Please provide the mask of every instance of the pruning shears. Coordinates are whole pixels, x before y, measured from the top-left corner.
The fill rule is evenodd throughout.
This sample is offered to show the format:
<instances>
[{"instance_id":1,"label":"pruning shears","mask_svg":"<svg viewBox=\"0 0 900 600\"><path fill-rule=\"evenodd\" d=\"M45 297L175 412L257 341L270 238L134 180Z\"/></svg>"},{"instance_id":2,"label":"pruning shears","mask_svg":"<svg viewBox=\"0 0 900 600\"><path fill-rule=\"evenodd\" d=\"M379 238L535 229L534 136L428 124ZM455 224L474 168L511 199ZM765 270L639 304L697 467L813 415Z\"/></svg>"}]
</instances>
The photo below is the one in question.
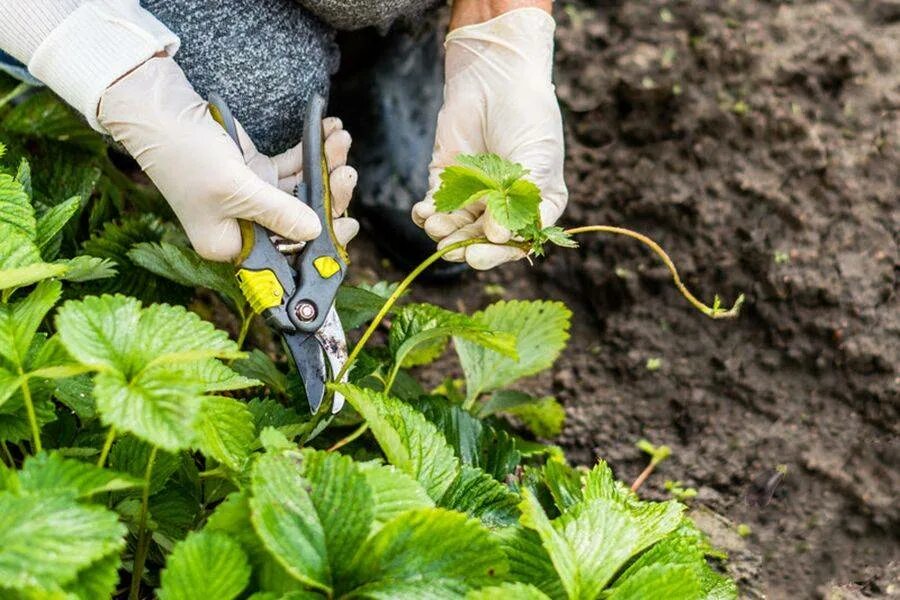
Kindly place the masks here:
<instances>
[{"instance_id":1,"label":"pruning shears","mask_svg":"<svg viewBox=\"0 0 900 600\"><path fill-rule=\"evenodd\" d=\"M253 311L263 315L271 327L280 332L302 379L311 412L316 414L326 398L327 385L342 369L347 359L347 343L343 327L334 305L337 292L346 275L349 258L345 248L338 242L333 229L332 198L329 183L329 170L324 150L324 134L322 122L326 102L322 96L315 94L308 103L303 140L303 180L296 188L296 198L311 207L322 223L322 233L315 239L308 242L296 253L289 253L289 249L297 246L281 246L274 240L271 232L259 225L248 221L241 221L242 249L236 261L238 283ZM217 94L211 94L209 100L211 114L240 148L236 122L226 103ZM344 403L343 396L335 393L330 405L332 413L339 413Z\"/></svg>"}]
</instances>

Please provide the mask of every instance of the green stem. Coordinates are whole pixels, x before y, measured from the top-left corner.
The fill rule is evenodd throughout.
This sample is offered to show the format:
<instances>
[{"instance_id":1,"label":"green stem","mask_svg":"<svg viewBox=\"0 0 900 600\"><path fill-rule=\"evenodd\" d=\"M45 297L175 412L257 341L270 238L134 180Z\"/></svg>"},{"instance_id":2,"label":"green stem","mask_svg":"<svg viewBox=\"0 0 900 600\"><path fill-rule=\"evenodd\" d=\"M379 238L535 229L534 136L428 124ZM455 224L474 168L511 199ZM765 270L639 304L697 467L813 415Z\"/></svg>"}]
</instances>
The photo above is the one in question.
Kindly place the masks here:
<instances>
[{"instance_id":1,"label":"green stem","mask_svg":"<svg viewBox=\"0 0 900 600\"><path fill-rule=\"evenodd\" d=\"M475 238L451 244L439 250L430 256L412 271L398 286L386 301L379 312L374 318L353 349L344 365L337 375L334 380L340 382L347 373L361 351L380 325L381 321L385 318L395 304L417 277L436 261L453 251L473 245L491 243L485 238ZM523 245L513 242L504 245L519 247L524 247Z\"/></svg>"},{"instance_id":2,"label":"green stem","mask_svg":"<svg viewBox=\"0 0 900 600\"><path fill-rule=\"evenodd\" d=\"M142 575L147 555L149 550L150 536L146 526L147 520L150 488L153 469L158 449L154 446L150 452L144 477L144 488L142 494L141 512L139 518L138 537L133 566L131 583L129 595L129 600L138 600L140 591Z\"/></svg>"},{"instance_id":3,"label":"green stem","mask_svg":"<svg viewBox=\"0 0 900 600\"><path fill-rule=\"evenodd\" d=\"M243 348L254 314L252 311L248 311L245 306L242 318L242 322L237 342L238 348L239 350Z\"/></svg>"},{"instance_id":4,"label":"green stem","mask_svg":"<svg viewBox=\"0 0 900 600\"><path fill-rule=\"evenodd\" d=\"M683 283L674 263L661 246L649 237L635 231L620 227L601 225L594 225L567 229L565 233L572 235L587 233L606 233L620 235L634 239L646 245L661 259L671 273L674 284L681 294L698 310L712 319L734 318L738 316L740 308L744 301L744 294L739 295L731 309L725 310L718 306L718 296L713 307L708 306L696 298ZM395 304L417 277L436 261L452 251L476 244L492 243L483 237L457 242L439 250L430 256L412 271L398 286L388 298L352 350L343 366L336 376L334 381L341 381L350 369L362 350ZM399 367L394 366L385 387L386 392L390 392ZM519 248L528 251L530 247L529 243L512 241L502 245ZM344 439L337 443L343 445L355 438L356 430L345 443ZM361 427L362 431L357 430L360 434L366 430Z\"/></svg>"},{"instance_id":5,"label":"green stem","mask_svg":"<svg viewBox=\"0 0 900 600\"><path fill-rule=\"evenodd\" d=\"M228 475L226 470L220 466L201 472L198 475L201 479L217 477L227 477Z\"/></svg>"},{"instance_id":6,"label":"green stem","mask_svg":"<svg viewBox=\"0 0 900 600\"><path fill-rule=\"evenodd\" d=\"M105 465L109 452L117 434L116 428L112 425L108 431L97 465L98 467L103 468Z\"/></svg>"},{"instance_id":7,"label":"green stem","mask_svg":"<svg viewBox=\"0 0 900 600\"><path fill-rule=\"evenodd\" d=\"M25 83L21 83L6 95L0 98L0 108L3 108L6 104L10 102L20 95L27 91L31 87Z\"/></svg>"},{"instance_id":8,"label":"green stem","mask_svg":"<svg viewBox=\"0 0 900 600\"><path fill-rule=\"evenodd\" d=\"M387 379L384 389L386 394L390 395L390 393L393 387L396 377L398 374L401 367L401 363L396 361L392 366Z\"/></svg>"},{"instance_id":9,"label":"green stem","mask_svg":"<svg viewBox=\"0 0 900 600\"><path fill-rule=\"evenodd\" d=\"M347 436L343 438L327 449L328 452L335 451L357 439L367 431L369 427L368 423L364 423Z\"/></svg>"},{"instance_id":10,"label":"green stem","mask_svg":"<svg viewBox=\"0 0 900 600\"><path fill-rule=\"evenodd\" d=\"M27 379L24 372L19 368L20 375L23 379L21 386L22 392L27 414L31 429L33 438L34 452L39 454L42 450L42 444L34 406Z\"/></svg>"},{"instance_id":11,"label":"green stem","mask_svg":"<svg viewBox=\"0 0 900 600\"><path fill-rule=\"evenodd\" d=\"M642 234L628 229L613 226L596 225L571 228L564 232L570 235L593 232L598 233L607 233L625 236L639 241L650 248L660 258L671 273L674 284L682 295L698 310L713 319L728 319L737 317L744 300L743 293L738 297L731 309L725 310L718 306L718 300L713 307L708 306L696 298L686 287L682 282L680 276L674 263L666 252L652 239Z\"/></svg>"},{"instance_id":12,"label":"green stem","mask_svg":"<svg viewBox=\"0 0 900 600\"><path fill-rule=\"evenodd\" d=\"M9 462L9 466L14 469L16 465L15 466L15 461L9 449L5 440L0 442L0 446L2 446L3 451L6 458Z\"/></svg>"}]
</instances>

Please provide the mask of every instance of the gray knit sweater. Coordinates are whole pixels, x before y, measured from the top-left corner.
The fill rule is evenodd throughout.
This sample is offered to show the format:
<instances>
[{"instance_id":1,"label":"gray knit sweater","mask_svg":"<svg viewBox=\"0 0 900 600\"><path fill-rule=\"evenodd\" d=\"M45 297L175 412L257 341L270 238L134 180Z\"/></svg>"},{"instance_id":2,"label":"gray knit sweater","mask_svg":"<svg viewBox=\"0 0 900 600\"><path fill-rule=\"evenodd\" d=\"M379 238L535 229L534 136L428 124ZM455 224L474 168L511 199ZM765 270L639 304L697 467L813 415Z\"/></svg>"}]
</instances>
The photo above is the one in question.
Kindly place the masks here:
<instances>
[{"instance_id":1,"label":"gray knit sweater","mask_svg":"<svg viewBox=\"0 0 900 600\"><path fill-rule=\"evenodd\" d=\"M181 47L176 58L199 93L204 96L214 90L224 97L262 151L270 153L283 150L300 139L306 98L314 91L321 92L327 89L328 81L339 65L339 52L334 40L334 29L356 29L369 26L386 27L400 17L413 17L440 3L439 0L143 0L142 5L180 37Z\"/></svg>"}]
</instances>

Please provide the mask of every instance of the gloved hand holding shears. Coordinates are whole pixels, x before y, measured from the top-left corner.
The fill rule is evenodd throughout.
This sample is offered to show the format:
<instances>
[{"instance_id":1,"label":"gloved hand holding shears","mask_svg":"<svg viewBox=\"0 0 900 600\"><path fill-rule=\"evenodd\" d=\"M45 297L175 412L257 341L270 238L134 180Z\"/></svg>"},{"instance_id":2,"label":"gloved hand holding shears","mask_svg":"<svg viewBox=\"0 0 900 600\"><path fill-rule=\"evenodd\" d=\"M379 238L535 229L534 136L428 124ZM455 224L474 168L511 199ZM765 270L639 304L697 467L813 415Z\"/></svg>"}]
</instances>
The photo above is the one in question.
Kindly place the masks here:
<instances>
[{"instance_id":1,"label":"gloved hand holding shears","mask_svg":"<svg viewBox=\"0 0 900 600\"><path fill-rule=\"evenodd\" d=\"M315 413L327 397L326 385L342 369L347 356L345 333L333 304L350 260L344 247L358 233L357 221L344 216L358 178L355 170L345 165L351 140L338 119L323 119L325 100L317 95L309 100L302 143L274 158L262 155L222 101L216 98L208 104L190 86L180 68L169 58L152 59L109 88L99 107L98 120L135 158L169 201L198 253L211 259L236 261L241 288L255 312L261 313L281 335L303 381L310 409ZM331 403L333 413L341 409L343 398L336 394Z\"/></svg>"},{"instance_id":2,"label":"gloved hand holding shears","mask_svg":"<svg viewBox=\"0 0 900 600\"><path fill-rule=\"evenodd\" d=\"M231 261L240 253L242 241L238 219L255 222L285 239L298 242L317 238L322 225L311 209L294 197L293 190L302 178L302 151L301 144L273 158L260 154L239 124L240 149L212 117L206 101L197 94L173 58L162 57L149 60L111 86L103 95L98 112L98 121L137 161L163 194L181 222L195 250L203 257L221 261ZM346 211L357 181L357 171L346 165L351 139L338 118L324 120L325 150L329 165L336 236L344 246L359 232L355 219L339 218Z\"/></svg>"}]
</instances>

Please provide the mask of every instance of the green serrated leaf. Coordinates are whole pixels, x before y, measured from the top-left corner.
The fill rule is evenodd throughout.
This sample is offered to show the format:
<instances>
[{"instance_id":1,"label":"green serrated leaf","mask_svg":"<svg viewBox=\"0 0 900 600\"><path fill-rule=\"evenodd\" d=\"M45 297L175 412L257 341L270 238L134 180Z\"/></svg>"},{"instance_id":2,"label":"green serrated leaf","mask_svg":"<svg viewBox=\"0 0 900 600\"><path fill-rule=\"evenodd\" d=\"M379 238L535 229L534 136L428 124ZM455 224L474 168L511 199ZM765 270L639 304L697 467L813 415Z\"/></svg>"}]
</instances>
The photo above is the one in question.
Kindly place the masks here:
<instances>
[{"instance_id":1,"label":"green serrated leaf","mask_svg":"<svg viewBox=\"0 0 900 600\"><path fill-rule=\"evenodd\" d=\"M186 449L194 443L198 434L197 423L204 393L245 387L254 383L239 376L215 359L237 358L241 356L235 343L223 332L181 307L158 305L142 308L139 301L121 296L102 296L67 302L58 312L56 322L60 338L66 349L84 365L96 370L94 393L98 410L104 423L132 433L166 450Z\"/></svg>"},{"instance_id":2,"label":"green serrated leaf","mask_svg":"<svg viewBox=\"0 0 900 600\"><path fill-rule=\"evenodd\" d=\"M381 393L348 384L337 384L330 387L344 395L348 402L363 416L390 463L417 480L428 492L431 499L439 499L455 479L459 469L459 461L433 424L427 421L423 415L405 403Z\"/></svg>"},{"instance_id":3,"label":"green serrated leaf","mask_svg":"<svg viewBox=\"0 0 900 600\"><path fill-rule=\"evenodd\" d=\"M509 409L505 412L518 418L535 436L543 438L553 438L561 434L564 426L566 415L565 410L555 398L549 396L537 399L533 402Z\"/></svg>"},{"instance_id":4,"label":"green serrated leaf","mask_svg":"<svg viewBox=\"0 0 900 600\"><path fill-rule=\"evenodd\" d=\"M104 557L123 548L125 529L119 522L115 514L102 507L80 505L69 495L47 494L18 496L6 490L0 493L0 579L4 586L16 589L41 588L51 591L75 580L79 572Z\"/></svg>"},{"instance_id":5,"label":"green serrated leaf","mask_svg":"<svg viewBox=\"0 0 900 600\"><path fill-rule=\"evenodd\" d=\"M494 535L500 544L509 563L511 580L533 585L552 598L566 598L567 594L546 550L542 544L541 539L535 531L520 526L499 529L494 531Z\"/></svg>"},{"instance_id":6,"label":"green serrated leaf","mask_svg":"<svg viewBox=\"0 0 900 600\"><path fill-rule=\"evenodd\" d=\"M65 586L63 591L81 600L93 600L113 597L119 578L119 570L121 566L121 560L119 552L113 552L95 562L88 567L78 572L76 579Z\"/></svg>"},{"instance_id":7,"label":"green serrated leaf","mask_svg":"<svg viewBox=\"0 0 900 600\"><path fill-rule=\"evenodd\" d=\"M494 393L487 402L482 405L477 414L482 418L500 413L511 415L519 418L525 426L535 435L539 437L550 438L558 436L562 431L566 415L565 410L555 398L550 396L537 398L525 393L511 390L499 390Z\"/></svg>"},{"instance_id":8,"label":"green serrated leaf","mask_svg":"<svg viewBox=\"0 0 900 600\"><path fill-rule=\"evenodd\" d=\"M407 367L426 364L436 359L442 353L450 334L457 337L512 358L516 358L516 342L514 337L508 333L493 331L480 321L464 314L452 312L430 304L410 304L401 308L393 320L389 336L388 347L394 358L394 363Z\"/></svg>"},{"instance_id":9,"label":"green serrated leaf","mask_svg":"<svg viewBox=\"0 0 900 600\"><path fill-rule=\"evenodd\" d=\"M237 542L223 533L212 531L193 532L183 541L176 544L160 576L161 584L158 594L159 600L205 600L213 597L219 600L232 600L240 595L249 583L251 571L247 556Z\"/></svg>"},{"instance_id":10,"label":"green serrated leaf","mask_svg":"<svg viewBox=\"0 0 900 600\"><path fill-rule=\"evenodd\" d=\"M81 209L81 199L76 196L52 207L41 215L36 224L35 243L43 254L51 243L71 219Z\"/></svg>"},{"instance_id":11,"label":"green serrated leaf","mask_svg":"<svg viewBox=\"0 0 900 600\"><path fill-rule=\"evenodd\" d=\"M38 494L59 493L71 493L78 497L88 497L94 494L143 487L144 480L125 473L120 473L76 460L63 457L57 453L45 453L27 459L18 475L22 492Z\"/></svg>"},{"instance_id":12,"label":"green serrated leaf","mask_svg":"<svg viewBox=\"0 0 900 600\"><path fill-rule=\"evenodd\" d=\"M518 180L504 192L491 191L483 197L488 210L497 223L511 231L516 231L532 223L538 222L540 218L539 208L541 201L540 189L532 182L525 180Z\"/></svg>"},{"instance_id":13,"label":"green serrated leaf","mask_svg":"<svg viewBox=\"0 0 900 600\"><path fill-rule=\"evenodd\" d=\"M32 175L30 163L23 157L19 162L15 177L15 180L22 185L23 189L29 198L33 198L32 179ZM0 157L2 157L3 152L0 152Z\"/></svg>"},{"instance_id":14,"label":"green serrated leaf","mask_svg":"<svg viewBox=\"0 0 900 600\"><path fill-rule=\"evenodd\" d=\"M273 427L265 427L260 432L259 441L263 448L268 452L279 452L283 450L292 450L296 449L296 444L292 443L284 433Z\"/></svg>"},{"instance_id":15,"label":"green serrated leaf","mask_svg":"<svg viewBox=\"0 0 900 600\"><path fill-rule=\"evenodd\" d=\"M475 589L501 583L505 578L508 569L505 558L498 544L478 522L456 512L433 508L408 511L390 521L362 545L350 570L353 577L339 588L359 597L399 600L424 598L458 598Z\"/></svg>"},{"instance_id":16,"label":"green serrated leaf","mask_svg":"<svg viewBox=\"0 0 900 600\"><path fill-rule=\"evenodd\" d=\"M578 244L570 234L566 233L563 228L554 226L545 228L541 231L549 242L561 247L572 248L577 248Z\"/></svg>"},{"instance_id":17,"label":"green serrated leaf","mask_svg":"<svg viewBox=\"0 0 900 600\"><path fill-rule=\"evenodd\" d=\"M149 500L148 506L150 518L155 526L154 531L159 534L173 540L183 539L192 528L196 527L201 508L197 499L188 495L184 489L170 488L153 495Z\"/></svg>"},{"instance_id":18,"label":"green serrated leaf","mask_svg":"<svg viewBox=\"0 0 900 600\"><path fill-rule=\"evenodd\" d=\"M106 151L106 142L92 130L80 116L48 90L43 90L29 96L22 102L14 106L5 116L2 121L3 131L34 138L41 138L67 145L74 146L98 155Z\"/></svg>"},{"instance_id":19,"label":"green serrated leaf","mask_svg":"<svg viewBox=\"0 0 900 600\"><path fill-rule=\"evenodd\" d=\"M157 275L187 287L206 287L219 293L237 312L242 312L246 301L238 285L233 266L227 263L214 262L202 258L193 249L164 242L156 243L138 243L126 254L133 262Z\"/></svg>"},{"instance_id":20,"label":"green serrated leaf","mask_svg":"<svg viewBox=\"0 0 900 600\"><path fill-rule=\"evenodd\" d=\"M446 168L440 175L442 184L434 196L436 209L442 213L457 210L477 201L483 201L488 211L498 224L512 231L517 231L531 225L539 224L540 219L539 208L541 197L540 189L533 183L523 178L528 172L524 167L506 160L495 154L461 155L457 157L457 164Z\"/></svg>"},{"instance_id":21,"label":"green serrated leaf","mask_svg":"<svg viewBox=\"0 0 900 600\"><path fill-rule=\"evenodd\" d=\"M117 268L115 263L107 259L84 255L61 261L57 263L66 266L65 272L61 275L65 280L76 283L94 281L111 278L117 274Z\"/></svg>"},{"instance_id":22,"label":"green serrated leaf","mask_svg":"<svg viewBox=\"0 0 900 600\"><path fill-rule=\"evenodd\" d=\"M150 242L160 242L167 231L167 227L155 215L144 214L138 217L130 217L118 222L104 222L102 231L83 243L83 252L88 255L109 260L116 264L118 274L116 278L94 284L88 289L99 292L117 292L137 297L146 302L169 301L184 301L188 296L188 288L175 284L171 280L162 278L134 264L128 254L136 244Z\"/></svg>"},{"instance_id":23,"label":"green serrated leaf","mask_svg":"<svg viewBox=\"0 0 900 600\"><path fill-rule=\"evenodd\" d=\"M639 590L649 594L654 581L662 590L673 584L670 568L677 567L690 571L678 578L684 582L700 584L686 587L683 592L685 599L732 600L737 597L737 589L733 582L712 570L706 559L708 544L701 533L688 524L684 524L639 556L626 570L617 577L612 589L612 595L620 594L624 598L638 597Z\"/></svg>"},{"instance_id":24,"label":"green serrated leaf","mask_svg":"<svg viewBox=\"0 0 900 600\"><path fill-rule=\"evenodd\" d=\"M435 207L438 212L450 212L457 210L481 199L487 192L492 190L496 184L476 169L460 166L451 166L444 169L440 176L442 184L434 195Z\"/></svg>"},{"instance_id":25,"label":"green serrated leaf","mask_svg":"<svg viewBox=\"0 0 900 600\"><path fill-rule=\"evenodd\" d=\"M501 527L513 525L517 522L520 514L517 506L520 500L518 496L483 470L463 464L459 474L439 502L440 506L466 513L480 520L488 527Z\"/></svg>"},{"instance_id":26,"label":"green serrated leaf","mask_svg":"<svg viewBox=\"0 0 900 600\"><path fill-rule=\"evenodd\" d=\"M538 301L501 301L474 315L492 330L508 333L516 337L518 361L489 351L463 339L456 339L456 348L466 376L467 388L467 401L470 405L482 393L509 386L518 379L537 373L552 366L567 342L571 313L562 303Z\"/></svg>"},{"instance_id":27,"label":"green serrated leaf","mask_svg":"<svg viewBox=\"0 0 900 600\"><path fill-rule=\"evenodd\" d=\"M308 421L299 415L294 409L286 407L270 397L263 399L253 399L248 404L256 430L261 432L266 428L275 428L289 439L293 439L308 427Z\"/></svg>"},{"instance_id":28,"label":"green serrated leaf","mask_svg":"<svg viewBox=\"0 0 900 600\"><path fill-rule=\"evenodd\" d=\"M34 240L36 233L36 222L33 209L23 185L12 176L7 174L0 174L0 234L4 238L13 235L19 235L29 240Z\"/></svg>"},{"instance_id":29,"label":"green serrated leaf","mask_svg":"<svg viewBox=\"0 0 900 600\"><path fill-rule=\"evenodd\" d=\"M605 500L595 500L589 503L578 504L554 521L549 520L533 494L528 490L524 490L521 507L523 525L537 531L570 599L595 599L617 571L630 557L637 547L640 533L637 526L629 520L627 513L615 504Z\"/></svg>"},{"instance_id":30,"label":"green serrated leaf","mask_svg":"<svg viewBox=\"0 0 900 600\"><path fill-rule=\"evenodd\" d=\"M250 521L249 488L230 494L215 510L208 520L205 530L224 532L240 542L253 566L255 580L261 589L272 590L278 599L286 598L302 589L302 584L284 570L280 563L273 558L255 532ZM307 592L313 594L318 592Z\"/></svg>"},{"instance_id":31,"label":"green serrated leaf","mask_svg":"<svg viewBox=\"0 0 900 600\"><path fill-rule=\"evenodd\" d=\"M19 390L23 378L18 374L1 367L0 368L0 408Z\"/></svg>"},{"instance_id":32,"label":"green serrated leaf","mask_svg":"<svg viewBox=\"0 0 900 600\"><path fill-rule=\"evenodd\" d=\"M362 287L342 286L339 290L335 300L335 306L341 318L343 326L349 330L359 327L375 317L385 303L386 297L374 291Z\"/></svg>"},{"instance_id":33,"label":"green serrated leaf","mask_svg":"<svg viewBox=\"0 0 900 600\"><path fill-rule=\"evenodd\" d=\"M129 432L146 441L172 452L190 447L197 441L197 423L202 402L202 388L183 381L181 377L170 373L140 371L137 376L127 379L118 371L97 373L94 382L94 392L98 411L104 424Z\"/></svg>"},{"instance_id":34,"label":"green serrated leaf","mask_svg":"<svg viewBox=\"0 0 900 600\"><path fill-rule=\"evenodd\" d=\"M119 472L126 473L136 478L143 479L152 450L150 445L131 436L126 436L116 441L111 450L109 457L109 467ZM157 452L150 480L149 493L153 495L161 491L169 480L178 469L181 463L180 456L166 452Z\"/></svg>"},{"instance_id":35,"label":"green serrated leaf","mask_svg":"<svg viewBox=\"0 0 900 600\"><path fill-rule=\"evenodd\" d=\"M522 458L513 440L507 432L496 428L489 423L476 418L460 407L451 405L441 397L423 397L418 400L418 407L426 418L436 426L463 464L481 468L499 481L504 481L516 470Z\"/></svg>"},{"instance_id":36,"label":"green serrated leaf","mask_svg":"<svg viewBox=\"0 0 900 600\"><path fill-rule=\"evenodd\" d=\"M583 490L584 500L590 502L596 499L612 502L628 512L630 519L637 525L639 534L636 546L639 551L648 547L676 529L683 520L684 505L673 500L664 502L643 502L624 484L615 480L610 469L604 461L600 461L585 477Z\"/></svg>"},{"instance_id":37,"label":"green serrated leaf","mask_svg":"<svg viewBox=\"0 0 900 600\"><path fill-rule=\"evenodd\" d=\"M196 447L207 456L214 458L234 471L241 471L246 460L249 456L252 445L256 438L256 431L251 413L246 404L230 397L203 397L196 426L197 433Z\"/></svg>"},{"instance_id":38,"label":"green serrated leaf","mask_svg":"<svg viewBox=\"0 0 900 600\"><path fill-rule=\"evenodd\" d=\"M371 492L364 476L350 459L337 454L310 451L303 453L292 452L265 455L255 463L251 480L252 497L250 503L254 528L268 550L289 573L306 585L330 594L339 580L336 576L342 573L368 533L373 519Z\"/></svg>"},{"instance_id":39,"label":"green serrated leaf","mask_svg":"<svg viewBox=\"0 0 900 600\"><path fill-rule=\"evenodd\" d=\"M528 174L530 172L520 164L509 161L494 153L484 153L472 155L460 154L456 160L458 164L478 171L486 178L502 187L508 187Z\"/></svg>"},{"instance_id":40,"label":"green serrated leaf","mask_svg":"<svg viewBox=\"0 0 900 600\"><path fill-rule=\"evenodd\" d=\"M372 463L364 463L359 466L372 492L373 504L373 515L377 528L406 511L434 507L434 501L429 497L427 492L415 479L391 465L383 465Z\"/></svg>"},{"instance_id":41,"label":"green serrated leaf","mask_svg":"<svg viewBox=\"0 0 900 600\"><path fill-rule=\"evenodd\" d=\"M26 369L28 378L62 379L76 376L87 373L89 369L76 363L61 344L59 337L55 335L46 340L43 333L38 333L35 337L26 360L27 364Z\"/></svg>"},{"instance_id":42,"label":"green serrated leaf","mask_svg":"<svg viewBox=\"0 0 900 600\"><path fill-rule=\"evenodd\" d=\"M89 375L85 374L74 377L58 380L55 393L55 397L78 416L83 421L88 421L96 417L96 407L93 395L93 380Z\"/></svg>"},{"instance_id":43,"label":"green serrated leaf","mask_svg":"<svg viewBox=\"0 0 900 600\"><path fill-rule=\"evenodd\" d=\"M302 453L304 466L303 477L312 485L312 500L317 512L325 534L326 549L332 572L338 581L350 576L348 569L353 558L369 534L374 518L372 491L368 484L368 479L351 458L337 453L307 450Z\"/></svg>"},{"instance_id":44,"label":"green serrated leaf","mask_svg":"<svg viewBox=\"0 0 900 600\"><path fill-rule=\"evenodd\" d=\"M579 471L560 460L548 460L542 469L542 478L550 492L557 508L560 512L564 512L583 500L582 483L582 475Z\"/></svg>"},{"instance_id":45,"label":"green serrated leaf","mask_svg":"<svg viewBox=\"0 0 900 600\"><path fill-rule=\"evenodd\" d=\"M32 435L27 411L25 407L21 390L17 390L0 409L0 441L6 441L16 443L31 439ZM50 398L51 386L43 385L36 381L28 383L30 389L34 406L35 418L40 428L49 423L57 420L55 406Z\"/></svg>"},{"instance_id":46,"label":"green serrated leaf","mask_svg":"<svg viewBox=\"0 0 900 600\"><path fill-rule=\"evenodd\" d=\"M531 251L536 256L543 256L545 253L545 246L548 242L561 247L570 248L575 248L579 245L570 234L566 233L564 229L560 227L551 227L541 228L539 223L534 222L527 225L523 228L518 230L517 233L523 240L531 243Z\"/></svg>"},{"instance_id":47,"label":"green serrated leaf","mask_svg":"<svg viewBox=\"0 0 900 600\"><path fill-rule=\"evenodd\" d=\"M232 368L243 376L260 381L278 394L287 394L288 388L288 377L280 371L271 358L259 349L253 349L246 358L237 360L232 363Z\"/></svg>"},{"instance_id":48,"label":"green serrated leaf","mask_svg":"<svg viewBox=\"0 0 900 600\"><path fill-rule=\"evenodd\" d=\"M668 600L675 598L686 600L702 600L707 597L703 592L701 584L695 571L689 566L674 564L663 565L658 564L644 568L615 587L607 597L611 600Z\"/></svg>"},{"instance_id":49,"label":"green serrated leaf","mask_svg":"<svg viewBox=\"0 0 900 600\"><path fill-rule=\"evenodd\" d=\"M0 305L0 356L8 360L15 366L24 367L27 354L40 324L61 296L62 290L61 284L56 281L46 281L41 283L25 298L15 303Z\"/></svg>"}]
</instances>

